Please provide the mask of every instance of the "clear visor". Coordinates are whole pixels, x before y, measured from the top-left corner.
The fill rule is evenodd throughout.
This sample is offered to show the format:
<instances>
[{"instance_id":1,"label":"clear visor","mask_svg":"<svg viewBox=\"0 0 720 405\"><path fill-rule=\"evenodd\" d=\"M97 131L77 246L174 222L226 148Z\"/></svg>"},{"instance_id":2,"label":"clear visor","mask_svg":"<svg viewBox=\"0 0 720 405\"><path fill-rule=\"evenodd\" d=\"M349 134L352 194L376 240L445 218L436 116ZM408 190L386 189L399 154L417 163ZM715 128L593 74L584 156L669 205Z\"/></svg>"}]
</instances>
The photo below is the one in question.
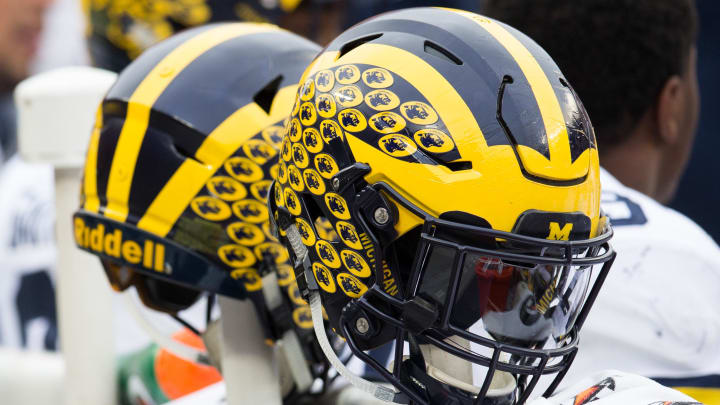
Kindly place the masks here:
<instances>
[{"instance_id":1,"label":"clear visor","mask_svg":"<svg viewBox=\"0 0 720 405\"><path fill-rule=\"evenodd\" d=\"M582 308L591 280L593 265L556 264L523 262L472 250L434 244L428 248L418 291L419 295L432 300L440 310L443 324L448 323L450 327L466 331L479 336L488 336L499 342L530 349L561 347L563 341L571 331ZM544 248L536 254L538 258L560 258L564 255L562 249ZM589 248L573 253L573 259L586 256Z\"/></svg>"}]
</instances>

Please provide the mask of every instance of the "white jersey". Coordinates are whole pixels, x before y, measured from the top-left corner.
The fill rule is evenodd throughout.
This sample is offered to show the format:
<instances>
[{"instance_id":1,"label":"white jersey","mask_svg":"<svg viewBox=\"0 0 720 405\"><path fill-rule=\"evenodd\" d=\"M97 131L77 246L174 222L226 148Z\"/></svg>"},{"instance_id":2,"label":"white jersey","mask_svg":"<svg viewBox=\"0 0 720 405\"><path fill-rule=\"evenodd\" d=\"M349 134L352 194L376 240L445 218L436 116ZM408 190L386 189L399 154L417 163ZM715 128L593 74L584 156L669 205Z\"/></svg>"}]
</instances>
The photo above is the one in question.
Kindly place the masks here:
<instances>
[{"instance_id":1,"label":"white jersey","mask_svg":"<svg viewBox=\"0 0 720 405\"><path fill-rule=\"evenodd\" d=\"M57 326L55 309L54 276L55 251L53 233L54 218L53 197L53 172L50 166L25 163L16 155L0 166L0 345L8 347L54 350L57 346Z\"/></svg>"},{"instance_id":2,"label":"white jersey","mask_svg":"<svg viewBox=\"0 0 720 405\"><path fill-rule=\"evenodd\" d=\"M565 381L603 369L617 368L652 378L672 387L705 387L698 389L682 389L704 402L711 394L717 401L717 390L714 395L711 388L720 388L720 283L720 250L714 241L692 220L641 193L624 186L603 169L601 173L602 195L601 205L614 227L614 236L611 243L617 252L617 258L580 334L580 349Z\"/></svg>"},{"instance_id":3,"label":"white jersey","mask_svg":"<svg viewBox=\"0 0 720 405\"><path fill-rule=\"evenodd\" d=\"M538 398L530 401L526 405L583 405L592 403L592 405L691 405L700 403L680 392L668 388L646 378L639 376L617 371L604 371L582 379L568 388L548 398ZM168 405L226 405L225 384L219 383L196 392L176 401L168 403ZM389 403L374 399L368 394L361 394L356 388L343 386L342 390L350 390L355 391L350 395L331 393L332 403L336 405L380 405ZM328 403L322 399L318 399L313 403L320 404Z\"/></svg>"}]
</instances>

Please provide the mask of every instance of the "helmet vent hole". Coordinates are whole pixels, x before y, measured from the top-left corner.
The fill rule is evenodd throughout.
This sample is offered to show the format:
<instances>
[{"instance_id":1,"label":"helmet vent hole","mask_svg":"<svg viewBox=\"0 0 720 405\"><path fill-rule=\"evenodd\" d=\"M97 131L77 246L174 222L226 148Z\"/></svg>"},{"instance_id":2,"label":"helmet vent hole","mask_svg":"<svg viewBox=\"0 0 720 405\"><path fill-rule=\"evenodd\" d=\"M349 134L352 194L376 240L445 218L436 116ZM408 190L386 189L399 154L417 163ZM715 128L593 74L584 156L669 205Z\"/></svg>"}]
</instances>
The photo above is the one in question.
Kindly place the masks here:
<instances>
[{"instance_id":1,"label":"helmet vent hole","mask_svg":"<svg viewBox=\"0 0 720 405\"><path fill-rule=\"evenodd\" d=\"M569 87L569 85L565 79L561 77L562 78L559 78L560 83L565 87Z\"/></svg>"},{"instance_id":2,"label":"helmet vent hole","mask_svg":"<svg viewBox=\"0 0 720 405\"><path fill-rule=\"evenodd\" d=\"M381 37L384 34L380 33L379 34L375 34L356 39L345 44L340 48L340 52L336 60L342 58L343 56L359 46L372 41Z\"/></svg>"},{"instance_id":3,"label":"helmet vent hole","mask_svg":"<svg viewBox=\"0 0 720 405\"><path fill-rule=\"evenodd\" d=\"M471 161L457 161L453 162L442 162L442 166L443 165L448 168L452 171L455 172L459 171L470 170L473 168L472 163Z\"/></svg>"},{"instance_id":4,"label":"helmet vent hole","mask_svg":"<svg viewBox=\"0 0 720 405\"><path fill-rule=\"evenodd\" d=\"M264 110L268 114L270 114L270 110L274 99L279 89L280 84L284 76L279 75L265 86L265 87L255 94L253 98L254 102Z\"/></svg>"},{"instance_id":5,"label":"helmet vent hole","mask_svg":"<svg viewBox=\"0 0 720 405\"><path fill-rule=\"evenodd\" d=\"M457 65L461 65L464 63L459 58L447 50L443 48L436 44L429 41L425 41L424 46L424 51L429 54L455 64Z\"/></svg>"}]
</instances>

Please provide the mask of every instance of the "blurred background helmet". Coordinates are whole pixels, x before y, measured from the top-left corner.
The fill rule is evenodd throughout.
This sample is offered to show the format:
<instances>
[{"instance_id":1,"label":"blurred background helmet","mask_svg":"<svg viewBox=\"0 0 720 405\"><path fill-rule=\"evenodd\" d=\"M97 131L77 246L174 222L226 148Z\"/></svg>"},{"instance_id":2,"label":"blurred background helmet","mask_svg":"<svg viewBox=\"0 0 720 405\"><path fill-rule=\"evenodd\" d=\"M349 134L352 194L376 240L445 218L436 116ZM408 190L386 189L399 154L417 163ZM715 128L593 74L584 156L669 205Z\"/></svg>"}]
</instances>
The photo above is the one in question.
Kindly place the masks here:
<instances>
[{"instance_id":1,"label":"blurred background helmet","mask_svg":"<svg viewBox=\"0 0 720 405\"><path fill-rule=\"evenodd\" d=\"M88 20L88 45L93 62L96 66L118 72L149 47L174 34L188 28L215 22L243 21L248 22L278 22L279 17L296 9L303 0L115 0L83 0L83 7Z\"/></svg>"},{"instance_id":2,"label":"blurred background helmet","mask_svg":"<svg viewBox=\"0 0 720 405\"><path fill-rule=\"evenodd\" d=\"M543 373L562 377L577 349L577 332L615 255L607 242L612 234L599 208L600 191L598 155L592 125L581 103L550 57L536 43L511 27L476 14L448 9L417 8L383 14L354 26L335 39L305 72L282 144L277 179L270 193L269 205L283 242L289 248L301 290L309 299L315 319L324 305L332 327L346 339L353 352L398 389L393 399L425 403L451 399L457 403L505 403L524 402ZM395 342L394 364L389 371L364 351ZM336 233L329 237L318 230L318 224L330 222ZM593 266L603 267L591 291ZM473 368L484 371L478 380L473 377ZM324 330L316 329L322 343Z\"/></svg>"},{"instance_id":3,"label":"blurred background helmet","mask_svg":"<svg viewBox=\"0 0 720 405\"><path fill-rule=\"evenodd\" d=\"M323 358L313 348L312 324L308 305L300 297L286 249L270 235L265 196L277 169L277 157L285 119L292 106L300 74L320 49L316 44L268 23L211 24L185 31L149 48L123 71L100 105L88 152L81 194L81 205L74 217L75 241L80 248L100 257L112 287L120 292L134 285L145 306L174 315L192 305L204 293L253 300L268 339L279 339L287 330L298 333L307 361L313 364L313 376L324 376ZM265 294L279 289L280 303L270 306ZM278 274L273 285L263 284L264 273Z\"/></svg>"}]
</instances>

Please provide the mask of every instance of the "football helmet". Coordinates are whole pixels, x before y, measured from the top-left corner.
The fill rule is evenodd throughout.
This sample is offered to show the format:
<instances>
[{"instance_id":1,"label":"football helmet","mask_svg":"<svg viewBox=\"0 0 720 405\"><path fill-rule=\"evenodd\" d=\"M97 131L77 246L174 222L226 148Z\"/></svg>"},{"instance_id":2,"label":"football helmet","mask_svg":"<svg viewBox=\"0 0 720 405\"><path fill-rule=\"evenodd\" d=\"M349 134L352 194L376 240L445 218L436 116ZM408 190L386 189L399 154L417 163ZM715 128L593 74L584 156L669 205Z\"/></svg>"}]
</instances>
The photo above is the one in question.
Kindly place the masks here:
<instances>
[{"instance_id":1,"label":"football helmet","mask_svg":"<svg viewBox=\"0 0 720 405\"><path fill-rule=\"evenodd\" d=\"M88 32L88 47L94 64L99 67L119 72L146 49L158 42L184 29L214 22L233 21L276 23L279 17L296 9L302 0L286 0L272 1L248 0L83 0L83 7L89 23Z\"/></svg>"},{"instance_id":2,"label":"football helmet","mask_svg":"<svg viewBox=\"0 0 720 405\"><path fill-rule=\"evenodd\" d=\"M324 359L313 350L313 334L309 306L300 297L286 249L270 235L265 197L277 168L276 157L282 138L283 123L292 106L297 82L304 68L321 49L313 43L270 24L229 23L204 26L183 32L151 48L130 64L121 74L100 105L87 156L81 193L81 206L74 215L75 240L78 247L100 257L113 289L124 290L134 285L145 306L174 315L193 304L204 292L253 301L269 340L281 339L288 331L296 331L314 374L304 379L308 386L323 369Z\"/></svg>"},{"instance_id":3,"label":"football helmet","mask_svg":"<svg viewBox=\"0 0 720 405\"><path fill-rule=\"evenodd\" d=\"M268 200L273 223L289 250L301 291L309 298L320 346L328 347L320 316L323 306L332 327L346 339L354 354L374 368L397 392L352 375L325 350L330 361L355 384L385 400L423 404L477 404L524 403L542 375L556 374L548 393L552 393L576 354L578 332L615 255L608 243L612 232L600 209L599 163L593 128L581 102L550 57L529 38L507 25L472 13L449 9L417 8L383 14L352 27L334 40L304 73L282 144L277 176ZM394 360L390 370L365 352L394 341ZM316 225L330 220L338 238L322 236ZM477 379L454 366L445 368L441 363L485 370Z\"/></svg>"}]
</instances>

